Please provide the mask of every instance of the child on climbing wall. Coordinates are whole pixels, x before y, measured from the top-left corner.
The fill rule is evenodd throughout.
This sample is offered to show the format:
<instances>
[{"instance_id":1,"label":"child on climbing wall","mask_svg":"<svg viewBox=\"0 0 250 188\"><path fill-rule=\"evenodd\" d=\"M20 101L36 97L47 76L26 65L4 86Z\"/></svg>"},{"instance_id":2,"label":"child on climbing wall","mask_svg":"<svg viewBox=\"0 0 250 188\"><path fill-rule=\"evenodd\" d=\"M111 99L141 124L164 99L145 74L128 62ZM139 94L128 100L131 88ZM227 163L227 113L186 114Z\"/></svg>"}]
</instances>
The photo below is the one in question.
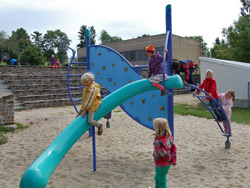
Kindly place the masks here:
<instances>
[{"instance_id":1,"label":"child on climbing wall","mask_svg":"<svg viewBox=\"0 0 250 188\"><path fill-rule=\"evenodd\" d=\"M88 123L98 128L98 135L101 135L103 131L103 125L94 120L95 110L96 112L102 102L100 91L100 85L94 81L94 76L92 73L88 72L84 74L83 74L81 78L81 81L85 87L83 90L82 95L82 103L81 107L77 116L81 115L84 117L88 112Z\"/></svg>"},{"instance_id":2,"label":"child on climbing wall","mask_svg":"<svg viewBox=\"0 0 250 188\"><path fill-rule=\"evenodd\" d=\"M161 92L161 96L164 96L164 89L162 85L159 83L163 81L163 58L160 54L159 52L155 53L155 47L152 45L149 46L147 46L145 50L147 57L148 55L149 61L149 66L148 73L148 77L153 86L159 88ZM166 53L166 62L168 59L168 51L169 50L165 49ZM168 76L169 75L165 74L165 80L168 80ZM167 89L167 96L169 91Z\"/></svg>"},{"instance_id":3,"label":"child on climbing wall","mask_svg":"<svg viewBox=\"0 0 250 188\"><path fill-rule=\"evenodd\" d=\"M155 187L158 188L166 188L167 186L167 180L166 176L170 168L170 165L176 165L177 151L176 145L174 144L174 140L171 134L171 131L169 127L168 122L166 119L162 118L155 118L153 122L155 134L154 145L154 150L153 154L155 166L155 178L154 176L155 182Z\"/></svg>"},{"instance_id":4,"label":"child on climbing wall","mask_svg":"<svg viewBox=\"0 0 250 188\"><path fill-rule=\"evenodd\" d=\"M218 95L220 100L220 103L226 114L229 122L229 125L227 125L227 123L225 120L223 123L224 128L224 132L223 135L228 137L229 133L228 127L231 127L231 123L230 121L231 115L232 111L231 113L231 109L233 106L233 102L235 99L235 92L231 89L230 89L225 93L221 93ZM219 108L220 110L220 107Z\"/></svg>"},{"instance_id":5,"label":"child on climbing wall","mask_svg":"<svg viewBox=\"0 0 250 188\"><path fill-rule=\"evenodd\" d=\"M208 100L211 107L212 108L213 108L214 113L216 116L216 121L225 121L225 119L224 115L222 111L218 109L218 104L217 104L218 101L219 104L219 97L217 91L217 85L215 79L213 77L213 71L211 69L207 69L205 74L205 78L202 83L199 87L201 89L205 88L204 89L208 94L206 98ZM197 92L195 93L199 94L200 92L201 91L197 89ZM211 96L217 100L217 101L217 102L215 101L211 98Z\"/></svg>"}]
</instances>

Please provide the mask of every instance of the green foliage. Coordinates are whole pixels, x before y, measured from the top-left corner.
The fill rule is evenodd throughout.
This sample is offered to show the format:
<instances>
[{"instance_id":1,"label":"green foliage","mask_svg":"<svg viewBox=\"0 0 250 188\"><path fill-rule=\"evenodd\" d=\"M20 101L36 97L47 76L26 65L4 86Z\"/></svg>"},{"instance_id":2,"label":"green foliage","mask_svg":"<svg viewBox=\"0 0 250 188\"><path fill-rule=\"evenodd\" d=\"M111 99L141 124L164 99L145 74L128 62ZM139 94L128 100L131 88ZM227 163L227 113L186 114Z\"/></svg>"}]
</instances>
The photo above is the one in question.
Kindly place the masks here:
<instances>
[{"instance_id":1,"label":"green foliage","mask_svg":"<svg viewBox=\"0 0 250 188\"><path fill-rule=\"evenodd\" d=\"M67 62L68 58L67 56L67 52L64 50L59 50L56 54L56 59L59 59L61 64Z\"/></svg>"},{"instance_id":2,"label":"green foliage","mask_svg":"<svg viewBox=\"0 0 250 188\"><path fill-rule=\"evenodd\" d=\"M209 49L208 51L207 43L203 40L203 36L190 36L187 38L192 39L193 39L202 43L202 55L205 56L209 56Z\"/></svg>"},{"instance_id":3,"label":"green foliage","mask_svg":"<svg viewBox=\"0 0 250 188\"><path fill-rule=\"evenodd\" d=\"M24 49L20 55L20 61L22 62L26 62L30 64L31 65L40 65L44 64L45 60L44 55L42 51L38 46L32 44L30 45L26 48Z\"/></svg>"},{"instance_id":4,"label":"green foliage","mask_svg":"<svg viewBox=\"0 0 250 188\"><path fill-rule=\"evenodd\" d=\"M45 35L44 35L43 39L44 45L46 49L50 49L54 50L59 48L60 44L63 44L65 46L69 46L71 41L72 40L69 40L66 34L58 29L54 31L50 30L49 29Z\"/></svg>"},{"instance_id":5,"label":"green foliage","mask_svg":"<svg viewBox=\"0 0 250 188\"><path fill-rule=\"evenodd\" d=\"M80 28L80 31L78 33L78 37L80 41L79 45L78 43L77 46L77 47L81 48L86 46L86 31L87 27L86 25L82 25ZM96 41L95 40L96 34L96 30L95 32L94 26L92 26L88 28L90 31L90 44L93 45L94 45Z\"/></svg>"},{"instance_id":6,"label":"green foliage","mask_svg":"<svg viewBox=\"0 0 250 188\"><path fill-rule=\"evenodd\" d=\"M108 34L107 31L103 30L101 32L100 41L101 39L101 44L108 44L109 43L122 41L122 38L115 36L113 36L113 37Z\"/></svg>"},{"instance_id":7,"label":"green foliage","mask_svg":"<svg viewBox=\"0 0 250 188\"><path fill-rule=\"evenodd\" d=\"M212 56L219 59L224 59L236 61L246 62L250 63L250 17L249 12L250 6L250 2L246 0L241 0L243 6L241 9L241 15L237 21L234 21L232 25L227 28L223 28L222 33L224 38L220 44L218 37L216 40L216 44L214 46L211 50L212 52Z\"/></svg>"},{"instance_id":8,"label":"green foliage","mask_svg":"<svg viewBox=\"0 0 250 188\"><path fill-rule=\"evenodd\" d=\"M143 34L142 36L138 36L137 38L142 38L151 36L148 34Z\"/></svg>"},{"instance_id":9,"label":"green foliage","mask_svg":"<svg viewBox=\"0 0 250 188\"><path fill-rule=\"evenodd\" d=\"M42 33L41 33L37 31L36 31L34 32L32 33L34 34L31 34L33 41L33 43L37 45L39 47L44 51L46 50L45 45L44 47L44 42L43 38Z\"/></svg>"},{"instance_id":10,"label":"green foliage","mask_svg":"<svg viewBox=\"0 0 250 188\"><path fill-rule=\"evenodd\" d=\"M10 42L14 42L13 43L17 49L15 49L20 51L18 52L22 52L22 50L23 50L28 46L30 45L28 44L32 44L31 43L29 35L26 30L22 28L18 28L16 31L12 31L12 34L10 38L9 37Z\"/></svg>"}]
</instances>

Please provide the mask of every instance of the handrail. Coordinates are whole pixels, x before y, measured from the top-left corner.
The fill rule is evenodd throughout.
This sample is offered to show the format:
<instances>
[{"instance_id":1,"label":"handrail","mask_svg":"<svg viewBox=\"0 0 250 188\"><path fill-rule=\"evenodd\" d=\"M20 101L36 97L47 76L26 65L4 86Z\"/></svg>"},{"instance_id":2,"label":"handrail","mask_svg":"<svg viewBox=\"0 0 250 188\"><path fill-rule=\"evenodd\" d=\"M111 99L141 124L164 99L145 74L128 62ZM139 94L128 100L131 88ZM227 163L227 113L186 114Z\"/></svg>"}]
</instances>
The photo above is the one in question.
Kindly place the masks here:
<instances>
[{"instance_id":1,"label":"handrail","mask_svg":"<svg viewBox=\"0 0 250 188\"><path fill-rule=\"evenodd\" d=\"M162 70L163 74L163 81L164 95L166 91L165 81L164 83L165 79L165 68L166 54L167 56L165 49L167 49L167 46L170 32L169 30L166 35L166 38L164 47L163 62L163 68L162 66L163 72Z\"/></svg>"},{"instance_id":2,"label":"handrail","mask_svg":"<svg viewBox=\"0 0 250 188\"><path fill-rule=\"evenodd\" d=\"M71 49L73 53L73 55L69 64L67 74L67 87L69 96L72 103L77 113L78 113L77 107L75 106L72 96L70 92L69 79L69 77L73 75L70 75L70 72L71 65L73 62L76 52L75 50Z\"/></svg>"},{"instance_id":3,"label":"handrail","mask_svg":"<svg viewBox=\"0 0 250 188\"><path fill-rule=\"evenodd\" d=\"M223 113L224 117L225 115L225 120L227 124L229 132L229 135L227 137L227 141L229 141L229 137L231 136L231 129L229 121L225 112L223 108L219 102L212 96L206 96L204 97L208 97L212 98L220 108ZM196 95L197 98L202 102L212 115L215 120L216 118L215 116L210 109L214 109L212 107L210 108L206 105L204 101L199 98L203 97L204 96L200 96ZM200 91L206 94L206 95L210 95L207 92L191 84L189 84L187 83L186 85L192 88ZM225 132L222 129L220 124L219 123L218 121L217 123L223 134ZM190 89L190 88L184 86L185 90L186 89L190 92L191 92Z\"/></svg>"}]
</instances>

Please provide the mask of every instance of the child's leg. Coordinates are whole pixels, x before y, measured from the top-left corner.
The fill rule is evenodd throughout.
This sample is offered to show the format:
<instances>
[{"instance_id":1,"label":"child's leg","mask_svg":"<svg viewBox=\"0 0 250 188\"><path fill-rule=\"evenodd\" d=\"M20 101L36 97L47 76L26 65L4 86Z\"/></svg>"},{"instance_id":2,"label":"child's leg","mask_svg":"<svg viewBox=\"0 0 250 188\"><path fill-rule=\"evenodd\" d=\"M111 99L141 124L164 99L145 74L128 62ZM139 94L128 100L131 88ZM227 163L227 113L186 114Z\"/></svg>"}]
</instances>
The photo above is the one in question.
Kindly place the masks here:
<instances>
[{"instance_id":1,"label":"child's leg","mask_svg":"<svg viewBox=\"0 0 250 188\"><path fill-rule=\"evenodd\" d=\"M155 187L158 188L167 188L167 180L166 176L170 168L170 164L169 166L163 167L155 167L155 173L156 171L155 175L154 180L155 178Z\"/></svg>"},{"instance_id":2,"label":"child's leg","mask_svg":"<svg viewBox=\"0 0 250 188\"><path fill-rule=\"evenodd\" d=\"M98 135L101 135L103 131L103 125L94 120L93 120L95 112L90 112L89 110L88 115L88 123L98 128Z\"/></svg>"},{"instance_id":3,"label":"child's leg","mask_svg":"<svg viewBox=\"0 0 250 188\"><path fill-rule=\"evenodd\" d=\"M88 112L88 123L98 128L99 127L99 123L97 121L93 120L95 112Z\"/></svg>"},{"instance_id":4,"label":"child's leg","mask_svg":"<svg viewBox=\"0 0 250 188\"><path fill-rule=\"evenodd\" d=\"M224 133L229 133L228 128L228 126L225 120L223 123L224 129Z\"/></svg>"},{"instance_id":5,"label":"child's leg","mask_svg":"<svg viewBox=\"0 0 250 188\"><path fill-rule=\"evenodd\" d=\"M164 90L164 88L161 84L153 83L152 81L152 85L155 87L159 88L161 92L162 91Z\"/></svg>"}]
</instances>

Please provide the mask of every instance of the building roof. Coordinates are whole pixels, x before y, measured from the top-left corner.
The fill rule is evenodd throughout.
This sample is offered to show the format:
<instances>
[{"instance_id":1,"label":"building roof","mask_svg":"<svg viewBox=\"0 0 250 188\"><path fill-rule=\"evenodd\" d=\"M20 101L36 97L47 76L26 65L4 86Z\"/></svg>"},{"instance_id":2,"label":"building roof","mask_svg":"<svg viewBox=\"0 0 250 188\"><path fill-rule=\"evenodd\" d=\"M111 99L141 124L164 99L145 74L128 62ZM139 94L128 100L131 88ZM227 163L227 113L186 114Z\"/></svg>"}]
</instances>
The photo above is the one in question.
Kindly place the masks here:
<instances>
[{"instance_id":1,"label":"building roof","mask_svg":"<svg viewBox=\"0 0 250 188\"><path fill-rule=\"evenodd\" d=\"M223 65L229 66L242 69L246 70L250 70L250 63L241 62L226 60L212 58L204 57L199 57L200 61L206 61L212 63Z\"/></svg>"}]
</instances>

